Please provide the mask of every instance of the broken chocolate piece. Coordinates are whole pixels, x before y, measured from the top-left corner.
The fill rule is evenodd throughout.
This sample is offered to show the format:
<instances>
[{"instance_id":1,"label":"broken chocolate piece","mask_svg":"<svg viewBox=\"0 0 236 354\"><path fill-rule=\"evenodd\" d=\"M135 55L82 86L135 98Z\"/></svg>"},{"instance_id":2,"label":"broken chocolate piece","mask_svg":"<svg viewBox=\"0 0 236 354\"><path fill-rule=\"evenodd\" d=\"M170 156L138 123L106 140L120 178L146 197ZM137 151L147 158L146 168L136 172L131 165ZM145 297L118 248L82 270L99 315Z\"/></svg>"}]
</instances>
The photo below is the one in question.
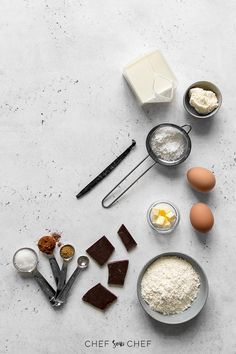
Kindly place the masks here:
<instances>
[{"instance_id":1,"label":"broken chocolate piece","mask_svg":"<svg viewBox=\"0 0 236 354\"><path fill-rule=\"evenodd\" d=\"M124 227L123 223L118 231L118 234L127 250L128 251L129 251L137 245L136 241L133 238L125 226Z\"/></svg>"},{"instance_id":2,"label":"broken chocolate piece","mask_svg":"<svg viewBox=\"0 0 236 354\"><path fill-rule=\"evenodd\" d=\"M90 247L85 251L101 266L105 264L111 255L115 248L114 247L104 235L102 238L101 238L97 241Z\"/></svg>"},{"instance_id":3,"label":"broken chocolate piece","mask_svg":"<svg viewBox=\"0 0 236 354\"><path fill-rule=\"evenodd\" d=\"M127 260L121 260L123 261L118 261L112 262L108 264L109 275L108 280L108 284L113 285L123 285L126 275L128 267L129 261Z\"/></svg>"},{"instance_id":4,"label":"broken chocolate piece","mask_svg":"<svg viewBox=\"0 0 236 354\"><path fill-rule=\"evenodd\" d=\"M102 310L103 310L110 304L117 299L117 297L107 289L99 283L98 284L89 290L88 291L82 298L83 300L84 301Z\"/></svg>"}]
</instances>

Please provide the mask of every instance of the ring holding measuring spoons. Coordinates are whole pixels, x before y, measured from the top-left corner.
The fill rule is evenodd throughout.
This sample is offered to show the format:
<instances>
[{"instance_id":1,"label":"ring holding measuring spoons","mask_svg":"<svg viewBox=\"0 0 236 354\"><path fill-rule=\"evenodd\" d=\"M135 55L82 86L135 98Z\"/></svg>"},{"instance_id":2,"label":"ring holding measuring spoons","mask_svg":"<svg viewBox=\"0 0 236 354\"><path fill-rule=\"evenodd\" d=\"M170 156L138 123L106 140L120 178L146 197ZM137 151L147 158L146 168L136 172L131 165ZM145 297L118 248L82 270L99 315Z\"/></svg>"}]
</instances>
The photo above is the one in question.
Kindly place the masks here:
<instances>
[{"instance_id":1,"label":"ring holding measuring spoons","mask_svg":"<svg viewBox=\"0 0 236 354\"><path fill-rule=\"evenodd\" d=\"M36 281L52 305L54 303L55 291L40 272L38 271L37 266L38 262L38 258L37 254L33 249L25 247L26 248L21 248L15 252L14 256L13 257L13 264L15 268L16 268L18 272L26 274L27 273L31 275Z\"/></svg>"},{"instance_id":2,"label":"ring holding measuring spoons","mask_svg":"<svg viewBox=\"0 0 236 354\"><path fill-rule=\"evenodd\" d=\"M40 238L38 242L38 247L40 251L48 257L51 268L55 281L56 285L58 285L60 274L60 268L55 257L53 253L54 250L56 245L56 241L54 237L52 236L44 236Z\"/></svg>"},{"instance_id":3,"label":"ring holding measuring spoons","mask_svg":"<svg viewBox=\"0 0 236 354\"><path fill-rule=\"evenodd\" d=\"M73 273L67 282L64 286L59 294L53 299L54 301L53 306L59 307L63 305L67 299L68 295L69 292L74 282L82 270L84 270L88 267L89 263L89 258L86 256L80 256L77 260L77 266Z\"/></svg>"},{"instance_id":4,"label":"ring holding measuring spoons","mask_svg":"<svg viewBox=\"0 0 236 354\"><path fill-rule=\"evenodd\" d=\"M75 252L75 250L73 246L69 244L65 244L67 245L62 246L60 250L60 255L63 260L63 264L61 269L58 283L57 288L56 297L60 293L62 289L66 282L67 271L68 263L73 259Z\"/></svg>"}]
</instances>

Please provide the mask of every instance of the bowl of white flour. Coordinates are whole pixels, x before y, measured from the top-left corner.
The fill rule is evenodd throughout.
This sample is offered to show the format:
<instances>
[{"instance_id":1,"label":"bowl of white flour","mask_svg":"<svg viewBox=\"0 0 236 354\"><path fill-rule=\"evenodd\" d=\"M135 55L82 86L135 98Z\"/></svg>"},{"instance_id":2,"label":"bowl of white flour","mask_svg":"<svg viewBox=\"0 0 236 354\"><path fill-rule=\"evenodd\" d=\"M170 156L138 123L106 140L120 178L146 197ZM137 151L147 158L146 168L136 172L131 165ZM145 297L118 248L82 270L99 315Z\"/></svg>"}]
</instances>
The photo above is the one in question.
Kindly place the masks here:
<instances>
[{"instance_id":1,"label":"bowl of white flour","mask_svg":"<svg viewBox=\"0 0 236 354\"><path fill-rule=\"evenodd\" d=\"M159 255L150 260L142 269L138 278L137 285L137 293L140 304L146 313L154 319L165 324L178 324L186 322L194 318L202 309L206 302L208 295L208 283L206 275L200 265L192 258L184 254L176 252L167 252Z\"/></svg>"}]
</instances>

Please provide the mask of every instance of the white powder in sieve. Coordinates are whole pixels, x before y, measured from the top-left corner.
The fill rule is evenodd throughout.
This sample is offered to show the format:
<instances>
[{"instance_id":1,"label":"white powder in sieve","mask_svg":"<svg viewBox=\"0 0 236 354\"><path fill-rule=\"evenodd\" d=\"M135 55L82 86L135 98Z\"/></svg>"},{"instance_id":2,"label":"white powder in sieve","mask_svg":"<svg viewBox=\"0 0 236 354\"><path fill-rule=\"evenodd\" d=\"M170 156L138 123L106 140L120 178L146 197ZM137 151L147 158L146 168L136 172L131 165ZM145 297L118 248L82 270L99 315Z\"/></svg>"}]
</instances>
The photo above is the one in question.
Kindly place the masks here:
<instances>
[{"instance_id":1,"label":"white powder in sieve","mask_svg":"<svg viewBox=\"0 0 236 354\"><path fill-rule=\"evenodd\" d=\"M184 154L187 146L187 141L185 137L181 131L174 127L169 126L165 126L156 129L153 134L150 142L151 148L155 155L157 155L161 160L168 161L176 161L181 158Z\"/></svg>"},{"instance_id":2,"label":"white powder in sieve","mask_svg":"<svg viewBox=\"0 0 236 354\"><path fill-rule=\"evenodd\" d=\"M141 294L144 300L148 303L152 310L157 311L165 315L176 314L182 312L191 306L198 293L200 285L200 280L199 276L190 263L183 259L175 256L163 256L150 265L144 275L141 282Z\"/></svg>"}]
</instances>

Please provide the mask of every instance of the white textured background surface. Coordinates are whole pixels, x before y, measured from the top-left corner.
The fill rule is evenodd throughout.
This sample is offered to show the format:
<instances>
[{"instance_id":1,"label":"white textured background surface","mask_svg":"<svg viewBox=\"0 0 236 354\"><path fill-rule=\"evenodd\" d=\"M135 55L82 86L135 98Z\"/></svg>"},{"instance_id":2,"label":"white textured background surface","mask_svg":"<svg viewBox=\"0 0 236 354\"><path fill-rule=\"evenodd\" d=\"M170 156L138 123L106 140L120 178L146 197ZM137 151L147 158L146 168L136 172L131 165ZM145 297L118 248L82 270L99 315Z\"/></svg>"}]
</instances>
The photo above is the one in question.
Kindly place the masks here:
<instances>
[{"instance_id":1,"label":"white textured background surface","mask_svg":"<svg viewBox=\"0 0 236 354\"><path fill-rule=\"evenodd\" d=\"M236 124L235 115L236 66L234 44L236 33L235 19L236 3L232 0L223 2L219 0L194 2L173 0L134 1L24 0L0 0L0 7L0 201L1 243L0 256L0 353L21 354L44 353L112 353L113 349L86 349L83 342L87 339L134 340L151 339L153 345L148 349L131 349L130 353L236 353L235 327L236 323L235 238L235 165L236 158L235 135ZM82 294L99 281L106 285L107 275L106 267L100 269L92 260L90 269L82 276L74 288L66 307L60 312L53 312L33 281L22 279L12 267L12 255L18 247L27 246L36 248L36 240L49 229L63 232L63 241L73 242L79 255L92 243L105 233L117 249L111 259L127 258L127 253L115 234L122 222L128 227L138 242L138 248L129 255L130 266L124 289L112 289L120 298L106 313L101 313L81 302ZM185 252L198 260L209 276L210 294L206 307L194 321L178 327L169 327L153 323L142 311L136 299L136 278L143 264L158 253L174 250ZM171 171L161 168L153 169L121 202L108 211L101 208L100 200L119 178L146 154L144 141L148 132L154 125L166 121L182 124L190 122L193 126L192 139L193 147L191 157L180 167ZM178 79L179 83L174 103L144 110L140 109L122 77L122 68L137 56L155 48L161 49ZM200 79L212 81L222 89L223 103L221 111L214 119L204 122L191 120L185 113L182 104L182 95L188 85ZM171 236L155 237L146 223L145 212L150 203L161 198L172 200L180 207L181 223ZM83 199L77 201L74 196L86 183L130 144L131 138L136 138L138 146L114 173ZM187 168L199 165L214 169L217 178L217 188L207 196L196 195L187 185L184 178ZM216 223L213 231L206 236L198 236L189 225L188 215L191 205L198 200L207 201L214 211ZM53 283L47 260L40 254L40 270ZM127 353L128 348L113 351ZM76 266L74 260L70 272Z\"/></svg>"}]
</instances>

